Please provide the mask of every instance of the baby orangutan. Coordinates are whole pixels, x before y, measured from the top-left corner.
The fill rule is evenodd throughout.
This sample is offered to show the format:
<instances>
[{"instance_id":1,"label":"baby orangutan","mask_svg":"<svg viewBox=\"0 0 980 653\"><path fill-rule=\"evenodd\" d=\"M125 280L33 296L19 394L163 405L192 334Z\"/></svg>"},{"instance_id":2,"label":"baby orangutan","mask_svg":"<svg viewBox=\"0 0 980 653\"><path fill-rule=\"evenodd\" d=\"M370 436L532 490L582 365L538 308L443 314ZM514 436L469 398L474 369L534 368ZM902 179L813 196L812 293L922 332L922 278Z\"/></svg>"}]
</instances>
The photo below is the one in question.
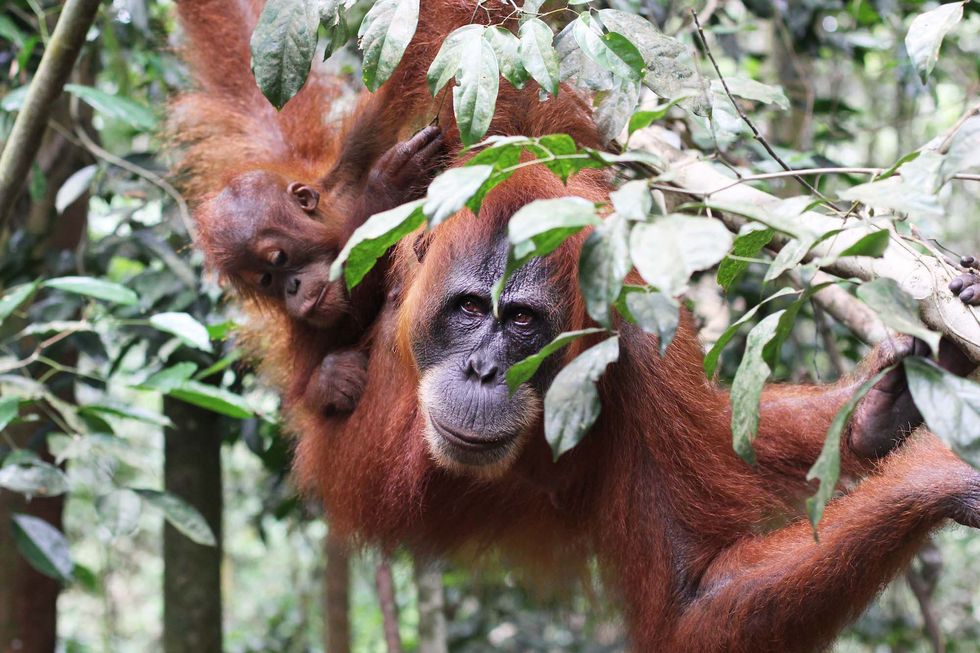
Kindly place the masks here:
<instances>
[{"instance_id":1,"label":"baby orangutan","mask_svg":"<svg viewBox=\"0 0 980 653\"><path fill-rule=\"evenodd\" d=\"M352 411L366 383L365 334L384 301L383 282L387 267L384 260L355 290L352 297L341 280L329 282L329 268L346 240L370 216L421 196L439 164L443 139L438 127L430 127L390 149L378 159L363 182L337 181L333 172L313 185L291 178L270 167L239 174L201 206L196 218L200 227L198 240L210 264L244 297L257 303L262 310L282 312L299 330L314 330L309 339L320 341L328 352L314 369L311 361L296 361L297 365L310 364L306 388L301 390L304 401L330 414Z\"/></svg>"}]
</instances>

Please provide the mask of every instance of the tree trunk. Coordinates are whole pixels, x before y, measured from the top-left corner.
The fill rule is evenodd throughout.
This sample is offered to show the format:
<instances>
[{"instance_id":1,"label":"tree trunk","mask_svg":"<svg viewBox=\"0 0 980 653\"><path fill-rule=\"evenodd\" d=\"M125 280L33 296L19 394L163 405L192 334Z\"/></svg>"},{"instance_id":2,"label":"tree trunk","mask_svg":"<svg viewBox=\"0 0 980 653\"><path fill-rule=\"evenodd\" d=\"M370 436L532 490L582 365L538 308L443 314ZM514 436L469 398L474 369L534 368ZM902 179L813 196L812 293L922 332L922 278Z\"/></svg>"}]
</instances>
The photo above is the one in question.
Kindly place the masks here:
<instances>
[{"instance_id":1,"label":"tree trunk","mask_svg":"<svg viewBox=\"0 0 980 653\"><path fill-rule=\"evenodd\" d=\"M399 622L394 583L390 562L387 556L383 555L376 569L376 587L383 620L383 630L388 653L401 653L402 649L399 631Z\"/></svg>"},{"instance_id":2,"label":"tree trunk","mask_svg":"<svg viewBox=\"0 0 980 653\"><path fill-rule=\"evenodd\" d=\"M165 413L175 425L165 433L165 458L164 473L166 490L181 498L199 511L213 530L218 544L214 547L196 544L167 523L164 532L164 653L220 653L222 649L222 614L220 568L222 556L221 539L222 502L221 451L221 418L216 413L167 397L164 402Z\"/></svg>"},{"instance_id":3,"label":"tree trunk","mask_svg":"<svg viewBox=\"0 0 980 653\"><path fill-rule=\"evenodd\" d=\"M415 582L417 590L419 619L418 630L419 642L418 653L448 653L447 638L447 627L444 608L444 590L441 566L437 563L428 563L416 562L415 569Z\"/></svg>"},{"instance_id":4,"label":"tree trunk","mask_svg":"<svg viewBox=\"0 0 980 653\"><path fill-rule=\"evenodd\" d=\"M324 578L324 598L326 618L324 640L325 653L350 653L349 587L350 578L349 569L349 549L345 541L330 532L325 539L325 550L326 566Z\"/></svg>"},{"instance_id":5,"label":"tree trunk","mask_svg":"<svg viewBox=\"0 0 980 653\"><path fill-rule=\"evenodd\" d=\"M56 603L61 587L59 582L41 574L28 564L14 544L10 516L16 513L24 513L43 519L60 530L62 526L63 497L35 499L28 503L20 494L0 489L0 517L3 521L0 531L0 653L54 653L56 644Z\"/></svg>"},{"instance_id":6,"label":"tree trunk","mask_svg":"<svg viewBox=\"0 0 980 653\"><path fill-rule=\"evenodd\" d=\"M54 653L57 640L57 599L61 589L61 583L36 571L18 551L14 542L11 519L13 514L22 513L43 519L62 532L64 497L35 498L29 502L20 494L0 489L0 653ZM48 129L34 159L44 173L47 183L46 195L34 201L22 189L17 202L18 216L14 226L23 228L37 236L36 260L42 262L25 271L25 275L35 278L60 274L63 270L46 268L42 261L58 261L59 257L49 255L54 252L76 252L86 233L89 193L84 193L59 216L54 209L55 196L64 181L91 160L87 153L77 148L56 132ZM48 432L57 427L44 419L44 413L34 411L41 421L10 426L4 431L18 447L29 447L50 463L54 461L48 454L45 438ZM49 389L62 400L74 404L74 389L71 378L60 374L48 384ZM70 339L45 353L64 365L73 366L77 363L77 352L70 344ZM79 66L78 80L85 84L94 78L95 59L88 56ZM68 105L63 97L50 112L62 123L68 122ZM91 111L83 110L77 118L83 126L91 123ZM37 373L32 366L28 372Z\"/></svg>"}]
</instances>

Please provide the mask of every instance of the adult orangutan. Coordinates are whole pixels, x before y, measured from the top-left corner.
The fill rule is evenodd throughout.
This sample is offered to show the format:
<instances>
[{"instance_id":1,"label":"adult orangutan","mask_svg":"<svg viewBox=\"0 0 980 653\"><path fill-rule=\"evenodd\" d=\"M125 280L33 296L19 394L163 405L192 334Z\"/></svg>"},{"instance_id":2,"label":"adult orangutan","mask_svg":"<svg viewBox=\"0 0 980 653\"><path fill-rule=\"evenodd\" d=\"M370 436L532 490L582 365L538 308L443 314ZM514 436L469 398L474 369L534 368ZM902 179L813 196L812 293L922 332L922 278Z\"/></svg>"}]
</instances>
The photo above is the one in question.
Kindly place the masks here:
<instances>
[{"instance_id":1,"label":"adult orangutan","mask_svg":"<svg viewBox=\"0 0 980 653\"><path fill-rule=\"evenodd\" d=\"M366 361L364 337L383 300L384 263L350 297L341 282L330 283L328 270L342 244L368 216L420 196L442 160L442 133L430 126L405 142L395 144L413 114L394 110L389 97L397 82L379 95L362 99L347 121L332 125L324 119L331 100L336 98L342 82L316 70L302 90L279 112L261 95L249 67L249 41L264 1L195 0L178 3L178 16L187 38L183 50L198 88L177 100L170 130L181 147L180 167L186 195L195 203L196 243L205 253L207 264L231 284L253 313L260 313L277 324L257 338L282 338L291 344L275 367L288 404L301 399L328 413L350 412L364 386ZM214 57L215 43L221 43L222 56Z\"/></svg>"},{"instance_id":2,"label":"adult orangutan","mask_svg":"<svg viewBox=\"0 0 980 653\"><path fill-rule=\"evenodd\" d=\"M533 260L511 277L501 298L499 318L490 311L490 291L505 266L505 229L511 214L532 200L574 195L606 202L609 180L597 171L582 171L565 186L544 167L528 166L487 194L478 217L461 212L419 240L408 238L399 245L387 303L374 327L367 385L362 401L346 421L331 420L303 406L291 412L291 425L298 434L297 473L304 486L322 495L332 527L359 539L436 555L480 551L491 545L536 575L573 576L594 556L626 614L636 651L709 652L813 651L823 648L911 558L929 532L950 520L980 527L980 476L926 431L907 437L920 421L900 370L888 373L860 403L847 428L841 463L851 478L866 477L853 491L830 502L821 523L819 542L793 506L809 489L804 476L817 457L832 418L864 379L917 350L909 338L877 348L855 375L830 386L769 386L762 395L756 466L749 466L732 452L729 395L703 377L701 349L687 316L662 359L656 338L627 323L618 323L619 356L599 382L603 413L581 444L554 462L543 434L540 400L559 367L595 341L579 341L553 357L511 396L503 382L506 369L563 331L591 326L576 281L582 234L546 258ZM542 104L533 85L521 92L503 87L491 133L535 135L566 131L588 146L600 143L586 106L569 90ZM419 34L406 56L413 65L433 59L432 44L474 15L471 1L422 0ZM944 350L945 365L964 373L964 359ZM453 147L457 141L448 108L441 116Z\"/></svg>"}]
</instances>

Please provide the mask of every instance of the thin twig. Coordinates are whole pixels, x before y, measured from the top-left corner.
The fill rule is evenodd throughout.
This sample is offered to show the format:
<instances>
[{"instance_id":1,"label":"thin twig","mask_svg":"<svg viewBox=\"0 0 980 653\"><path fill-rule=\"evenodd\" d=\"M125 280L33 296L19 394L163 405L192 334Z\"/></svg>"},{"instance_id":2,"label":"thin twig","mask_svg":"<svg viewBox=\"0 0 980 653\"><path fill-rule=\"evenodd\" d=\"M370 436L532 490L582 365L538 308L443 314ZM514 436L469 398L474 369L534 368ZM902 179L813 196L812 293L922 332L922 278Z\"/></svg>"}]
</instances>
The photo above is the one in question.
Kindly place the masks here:
<instances>
[{"instance_id":1,"label":"thin twig","mask_svg":"<svg viewBox=\"0 0 980 653\"><path fill-rule=\"evenodd\" d=\"M747 182L806 175L845 174L879 175L886 172L886 168L858 167L825 167L821 168L813 168L795 169L787 171L748 175L732 181L732 183L711 191L708 195L726 190L734 186ZM961 173L953 175L952 179L980 182L980 174ZM895 173L900 175L900 171Z\"/></svg>"},{"instance_id":2,"label":"thin twig","mask_svg":"<svg viewBox=\"0 0 980 653\"><path fill-rule=\"evenodd\" d=\"M771 157L786 171L793 172L791 167L779 156L754 124L743 111L731 92L707 42L706 37L696 11L692 9L691 11L698 35L706 54L715 70L726 94L741 119L751 130L755 139L759 142ZM812 193L826 201L835 210L839 210L831 201L802 177L792 173L795 180Z\"/></svg>"},{"instance_id":3,"label":"thin twig","mask_svg":"<svg viewBox=\"0 0 980 653\"><path fill-rule=\"evenodd\" d=\"M57 334L39 343L33 352L25 358L0 367L0 374L5 374L14 370L26 367L39 360L43 351L69 336L79 331L87 329L68 329Z\"/></svg>"},{"instance_id":4,"label":"thin twig","mask_svg":"<svg viewBox=\"0 0 980 653\"><path fill-rule=\"evenodd\" d=\"M100 146L91 138L80 124L76 120L75 127L75 134L83 147L89 151L92 155L120 168L145 179L162 190L173 199L177 206L180 218L191 239L195 240L196 234L187 203L179 191L163 178L149 170L115 155L109 152Z\"/></svg>"},{"instance_id":5,"label":"thin twig","mask_svg":"<svg viewBox=\"0 0 980 653\"><path fill-rule=\"evenodd\" d=\"M966 121L975 116L980 115L980 105L976 105L962 115L958 120L946 133L938 150L939 154L946 154L952 142L953 138Z\"/></svg>"},{"instance_id":6,"label":"thin twig","mask_svg":"<svg viewBox=\"0 0 980 653\"><path fill-rule=\"evenodd\" d=\"M89 29L101 4L100 0L68 0L65 4L49 43L45 50L21 108L14 123L0 157L0 232L4 229L14 204L23 189L25 179L41 143L54 102L61 93L75 63Z\"/></svg>"}]
</instances>

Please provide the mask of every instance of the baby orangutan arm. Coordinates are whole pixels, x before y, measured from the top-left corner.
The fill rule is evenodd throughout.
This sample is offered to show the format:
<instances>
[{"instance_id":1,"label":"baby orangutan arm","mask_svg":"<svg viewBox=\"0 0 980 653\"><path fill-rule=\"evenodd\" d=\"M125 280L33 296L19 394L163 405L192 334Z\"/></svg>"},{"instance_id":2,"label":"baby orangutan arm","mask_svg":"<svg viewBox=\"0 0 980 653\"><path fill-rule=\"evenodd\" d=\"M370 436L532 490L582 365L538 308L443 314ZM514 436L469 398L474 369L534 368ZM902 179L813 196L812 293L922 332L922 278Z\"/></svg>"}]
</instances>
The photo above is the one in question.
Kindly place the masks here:
<instances>
[{"instance_id":1,"label":"baby orangutan arm","mask_svg":"<svg viewBox=\"0 0 980 653\"><path fill-rule=\"evenodd\" d=\"M328 414L347 413L352 411L363 393L367 378L367 356L359 350L347 349L328 354L314 372L306 391L304 399L309 406L314 406Z\"/></svg>"},{"instance_id":2,"label":"baby orangutan arm","mask_svg":"<svg viewBox=\"0 0 980 653\"><path fill-rule=\"evenodd\" d=\"M444 137L438 127L428 127L411 138L392 147L377 162L369 174L364 191L355 203L350 223L353 227L364 223L371 215L388 210L423 195L428 183L441 165ZM313 372L304 396L305 403L329 414L352 412L363 391L366 381L367 355L359 349L341 349L328 354ZM358 309L356 295L351 298L354 312ZM384 274L383 267L371 273L376 277Z\"/></svg>"}]
</instances>

